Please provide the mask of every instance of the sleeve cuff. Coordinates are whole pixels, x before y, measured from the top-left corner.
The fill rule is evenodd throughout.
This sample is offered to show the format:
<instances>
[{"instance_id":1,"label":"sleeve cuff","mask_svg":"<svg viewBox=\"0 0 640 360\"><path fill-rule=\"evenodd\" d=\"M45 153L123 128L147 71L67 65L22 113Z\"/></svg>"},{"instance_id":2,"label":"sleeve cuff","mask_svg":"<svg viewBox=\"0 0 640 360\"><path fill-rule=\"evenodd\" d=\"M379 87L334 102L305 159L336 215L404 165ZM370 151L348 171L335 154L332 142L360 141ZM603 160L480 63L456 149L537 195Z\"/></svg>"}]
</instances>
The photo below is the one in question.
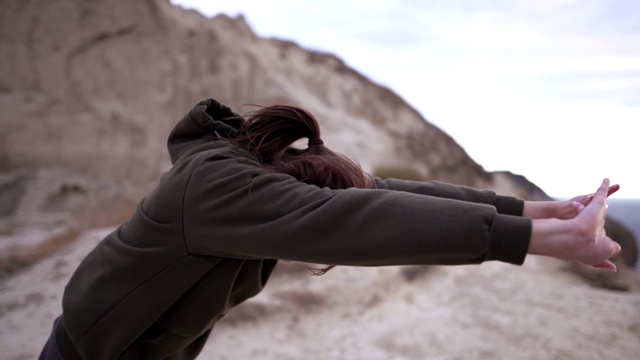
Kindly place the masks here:
<instances>
[{"instance_id":1,"label":"sleeve cuff","mask_svg":"<svg viewBox=\"0 0 640 360\"><path fill-rule=\"evenodd\" d=\"M522 216L524 208L524 201L520 199L514 197L497 195L494 205L499 214L511 215L518 216Z\"/></svg>"},{"instance_id":2,"label":"sleeve cuff","mask_svg":"<svg viewBox=\"0 0 640 360\"><path fill-rule=\"evenodd\" d=\"M490 236L491 242L489 250L486 255L485 260L496 260L522 266L526 257L530 241L532 226L531 219L517 216L505 215L498 214L493 221L490 232Z\"/></svg>"}]
</instances>

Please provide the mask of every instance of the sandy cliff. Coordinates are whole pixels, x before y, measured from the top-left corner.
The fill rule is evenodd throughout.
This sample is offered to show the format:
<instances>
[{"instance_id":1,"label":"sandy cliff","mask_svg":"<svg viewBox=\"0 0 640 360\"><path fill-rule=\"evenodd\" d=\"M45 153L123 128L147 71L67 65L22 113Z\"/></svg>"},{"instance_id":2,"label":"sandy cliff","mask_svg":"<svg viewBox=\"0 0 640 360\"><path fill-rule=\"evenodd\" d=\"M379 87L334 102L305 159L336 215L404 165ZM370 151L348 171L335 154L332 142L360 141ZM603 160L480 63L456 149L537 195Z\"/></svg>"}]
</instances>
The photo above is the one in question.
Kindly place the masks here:
<instances>
[{"instance_id":1,"label":"sandy cliff","mask_svg":"<svg viewBox=\"0 0 640 360\"><path fill-rule=\"evenodd\" d=\"M21 234L24 239L44 236L32 231L35 218L40 226L59 229L60 237L71 237L82 224L105 225L122 220L141 195L147 191L169 165L165 147L166 138L174 123L201 98L214 97L242 113L252 109L245 104L291 103L308 108L318 117L323 129L323 137L329 146L359 161L366 170L373 172L382 167L396 171L408 171L422 178L441 179L469 185L490 186L491 178L447 135L424 120L422 116L387 88L373 83L332 55L308 51L291 42L257 37L242 19L232 19L224 16L208 19L196 13L175 8L165 1L107 1L79 2L63 1L5 1L0 21L0 59L3 71L0 77L0 104L3 130L0 136L0 189L9 196L0 197L2 233ZM70 229L62 214L83 217Z\"/></svg>"}]
</instances>

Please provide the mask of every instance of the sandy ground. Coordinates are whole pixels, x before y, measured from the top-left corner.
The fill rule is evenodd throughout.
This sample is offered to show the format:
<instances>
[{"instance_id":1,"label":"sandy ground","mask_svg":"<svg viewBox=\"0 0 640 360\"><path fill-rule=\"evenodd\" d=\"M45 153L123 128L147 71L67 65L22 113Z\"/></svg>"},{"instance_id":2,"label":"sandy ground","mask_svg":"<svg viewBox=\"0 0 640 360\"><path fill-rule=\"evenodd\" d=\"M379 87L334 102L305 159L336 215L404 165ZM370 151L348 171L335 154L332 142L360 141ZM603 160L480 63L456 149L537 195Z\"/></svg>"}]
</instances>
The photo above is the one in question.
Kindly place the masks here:
<instances>
[{"instance_id":1,"label":"sandy ground","mask_svg":"<svg viewBox=\"0 0 640 360\"><path fill-rule=\"evenodd\" d=\"M493 262L479 266L437 267L337 268L320 277L311 276L302 265L291 263L280 264L265 291L234 310L217 325L200 358L205 359L439 359L637 359L640 352L640 292L617 292L592 288L563 269L566 265L549 259L530 257L522 268ZM110 229L88 231L78 241L32 267L0 282L0 358L8 360L35 359L48 336L53 319L61 312L60 302L64 285L79 261Z\"/></svg>"}]
</instances>

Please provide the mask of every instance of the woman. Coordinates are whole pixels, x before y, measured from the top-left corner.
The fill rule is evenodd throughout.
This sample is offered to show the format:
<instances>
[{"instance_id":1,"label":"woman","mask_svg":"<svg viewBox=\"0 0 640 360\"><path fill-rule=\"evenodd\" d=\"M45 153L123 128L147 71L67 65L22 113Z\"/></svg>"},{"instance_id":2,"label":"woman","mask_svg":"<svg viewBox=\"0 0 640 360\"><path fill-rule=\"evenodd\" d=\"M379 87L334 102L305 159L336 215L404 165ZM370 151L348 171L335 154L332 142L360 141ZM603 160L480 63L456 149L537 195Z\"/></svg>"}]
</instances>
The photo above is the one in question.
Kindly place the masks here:
<instances>
[{"instance_id":1,"label":"woman","mask_svg":"<svg viewBox=\"0 0 640 360\"><path fill-rule=\"evenodd\" d=\"M215 323L231 309L261 291L279 259L334 265L368 266L422 264L473 264L494 260L522 265L527 253L556 257L614 270L615 266L607 260L621 250L603 231L607 195L619 189L605 181L595 194L560 202L527 202L485 191L434 182L416 182L370 178L354 163L323 146L318 125L312 115L299 108L284 106L265 107L245 119L211 98L199 103L178 123L169 138L168 146L173 166L161 179L156 189L140 203L130 220L109 235L84 259L66 287L63 300L63 315L55 321L53 333L41 356L45 358L84 359L192 359L198 355ZM307 149L293 149L290 144L302 138L309 138Z\"/></svg>"}]
</instances>

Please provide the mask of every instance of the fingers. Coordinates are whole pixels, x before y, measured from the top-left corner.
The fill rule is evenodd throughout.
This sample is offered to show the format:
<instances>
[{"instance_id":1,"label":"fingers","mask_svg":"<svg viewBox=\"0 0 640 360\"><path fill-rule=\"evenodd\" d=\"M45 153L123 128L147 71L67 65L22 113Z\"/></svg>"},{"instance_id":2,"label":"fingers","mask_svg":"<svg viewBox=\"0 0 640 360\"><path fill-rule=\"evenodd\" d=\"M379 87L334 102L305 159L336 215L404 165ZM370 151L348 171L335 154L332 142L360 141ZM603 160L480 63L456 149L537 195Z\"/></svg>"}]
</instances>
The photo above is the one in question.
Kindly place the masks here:
<instances>
[{"instance_id":1,"label":"fingers","mask_svg":"<svg viewBox=\"0 0 640 360\"><path fill-rule=\"evenodd\" d=\"M606 197L609 191L610 185L610 180L607 178L605 178L600 186L596 192L595 196L601 194L599 195Z\"/></svg>"},{"instance_id":2,"label":"fingers","mask_svg":"<svg viewBox=\"0 0 640 360\"><path fill-rule=\"evenodd\" d=\"M600 268L612 271L617 271L617 267L610 261L607 260L593 265L591 266L595 268Z\"/></svg>"},{"instance_id":3,"label":"fingers","mask_svg":"<svg viewBox=\"0 0 640 360\"><path fill-rule=\"evenodd\" d=\"M615 264L608 260L605 260L592 265L595 268L601 268L612 271L617 271ZM620 254L621 249L620 245L616 242L612 240L609 239L610 249L610 256L608 256L608 258L612 258Z\"/></svg>"},{"instance_id":4,"label":"fingers","mask_svg":"<svg viewBox=\"0 0 640 360\"><path fill-rule=\"evenodd\" d=\"M583 200L580 201L581 204L585 206L586 206L590 203L594 196L594 194L590 194L586 196L585 196Z\"/></svg>"},{"instance_id":5,"label":"fingers","mask_svg":"<svg viewBox=\"0 0 640 360\"><path fill-rule=\"evenodd\" d=\"M573 201L571 204L571 206L575 209L578 214L584 209L586 204L588 204L588 202L586 199L583 203L577 201Z\"/></svg>"},{"instance_id":6,"label":"fingers","mask_svg":"<svg viewBox=\"0 0 640 360\"><path fill-rule=\"evenodd\" d=\"M618 184L614 185L609 187L606 197L607 196L608 197L617 192L620 188L621 187ZM584 206L588 205L593 198L595 194L590 194L583 197L580 201Z\"/></svg>"},{"instance_id":7,"label":"fingers","mask_svg":"<svg viewBox=\"0 0 640 360\"><path fill-rule=\"evenodd\" d=\"M586 207L591 201L593 198L595 194L592 193L587 195L577 196L571 200L576 201ZM608 197L615 193L620 189L620 185L616 184L609 187L607 193L606 192L606 197ZM572 203L572 205L578 212L579 213L584 207L579 208L577 207Z\"/></svg>"},{"instance_id":8,"label":"fingers","mask_svg":"<svg viewBox=\"0 0 640 360\"><path fill-rule=\"evenodd\" d=\"M615 185L609 187L608 194L607 192L607 197L608 197L616 192L620 189L620 185L619 184L615 184Z\"/></svg>"},{"instance_id":9,"label":"fingers","mask_svg":"<svg viewBox=\"0 0 640 360\"><path fill-rule=\"evenodd\" d=\"M606 206L606 200L608 192L609 192L610 182L608 178L605 178L600 186L593 195L592 199L589 202L591 203L595 201L596 202L601 206Z\"/></svg>"},{"instance_id":10,"label":"fingers","mask_svg":"<svg viewBox=\"0 0 640 360\"><path fill-rule=\"evenodd\" d=\"M612 240L612 245L611 243L613 254L612 253L611 257L614 257L620 254L621 250L621 246L616 242Z\"/></svg>"}]
</instances>

